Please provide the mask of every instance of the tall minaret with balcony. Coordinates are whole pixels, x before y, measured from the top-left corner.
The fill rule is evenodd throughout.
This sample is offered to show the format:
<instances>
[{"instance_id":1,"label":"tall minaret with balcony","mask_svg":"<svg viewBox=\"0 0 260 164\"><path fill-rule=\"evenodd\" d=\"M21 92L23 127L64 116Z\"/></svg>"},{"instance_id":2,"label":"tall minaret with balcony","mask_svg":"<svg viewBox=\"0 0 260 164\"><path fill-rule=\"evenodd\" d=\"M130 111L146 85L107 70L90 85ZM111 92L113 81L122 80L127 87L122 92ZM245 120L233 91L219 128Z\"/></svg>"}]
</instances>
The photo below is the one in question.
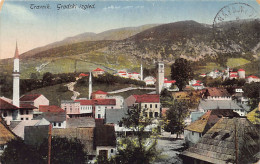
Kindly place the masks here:
<instances>
[{"instance_id":1,"label":"tall minaret with balcony","mask_svg":"<svg viewBox=\"0 0 260 164\"><path fill-rule=\"evenodd\" d=\"M19 96L20 98L20 77L19 60L19 54L17 44L16 42L16 48L14 58L13 75L12 73L13 77L13 105L18 106L16 107L20 107Z\"/></svg>"},{"instance_id":2,"label":"tall minaret with balcony","mask_svg":"<svg viewBox=\"0 0 260 164\"><path fill-rule=\"evenodd\" d=\"M91 99L92 89L92 76L90 71L89 78L89 99Z\"/></svg>"},{"instance_id":3,"label":"tall minaret with balcony","mask_svg":"<svg viewBox=\"0 0 260 164\"><path fill-rule=\"evenodd\" d=\"M143 69L142 60L141 62L140 75L140 80L143 81Z\"/></svg>"}]
</instances>

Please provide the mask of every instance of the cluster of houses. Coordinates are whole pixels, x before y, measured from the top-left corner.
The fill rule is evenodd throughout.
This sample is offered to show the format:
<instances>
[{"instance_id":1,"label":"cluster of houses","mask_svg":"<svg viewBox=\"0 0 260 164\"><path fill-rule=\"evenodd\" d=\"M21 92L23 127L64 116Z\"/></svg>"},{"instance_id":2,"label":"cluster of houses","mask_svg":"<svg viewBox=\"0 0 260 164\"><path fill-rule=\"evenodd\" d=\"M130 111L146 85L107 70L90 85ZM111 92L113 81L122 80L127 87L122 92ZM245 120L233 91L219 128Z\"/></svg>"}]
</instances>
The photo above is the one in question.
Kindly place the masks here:
<instances>
[{"instance_id":1,"label":"cluster of houses","mask_svg":"<svg viewBox=\"0 0 260 164\"><path fill-rule=\"evenodd\" d=\"M9 141L18 137L22 138L26 144L37 145L47 138L50 132L52 136L72 138L77 138L84 144L84 148L88 153L88 159L92 164L98 155L103 155L109 158L117 153L116 145L118 137L125 136L132 134L132 130L123 126L120 121L127 116L129 108L136 107L147 109L140 114L154 120L159 120L163 118L168 108L163 108L160 102L160 94L163 88L169 89L177 81L165 79L164 74L164 66L162 62L158 62L158 72L157 79L150 76L145 78L149 84L156 84L156 92L142 95L133 94L126 98L118 95L111 95L106 92L99 90L92 93L92 82L91 74L80 74L80 76L89 76L89 97L70 100L62 100L60 106L51 105L48 99L43 94L27 94L20 97L19 90L19 59L18 50L16 46L13 76L14 81L13 90L13 99L9 99L5 97L0 97L0 156ZM205 88L201 82L197 80L191 80L188 84L196 90L177 92L172 92L173 98L179 100L186 100L197 104L196 108L190 110L190 117L185 120L187 125L184 131L184 138L190 147L182 153L183 163L234 163L238 160L248 162L260 159L259 154L260 137L256 125L260 124L260 117L254 117L260 113L260 107L250 112L248 105L249 99L243 96L243 91L240 87L235 90L235 94L231 95L224 88ZM153 121L153 123L145 128L145 131L150 132L153 128L158 127L158 121ZM98 68L91 72L95 77L104 74L104 70ZM132 78L143 78L138 74L134 75L131 72ZM124 76L122 72L118 72L118 76ZM244 75L238 72L239 77Z\"/></svg>"},{"instance_id":2,"label":"cluster of houses","mask_svg":"<svg viewBox=\"0 0 260 164\"><path fill-rule=\"evenodd\" d=\"M252 75L246 77L246 74L244 69L238 69L238 71L234 71L228 67L228 68L222 71L216 70L210 72L206 74L205 73L200 75L200 77L210 77L214 79L217 78L223 78L223 80L230 79L245 79L247 83L256 82L260 82L260 78L256 76Z\"/></svg>"}]
</instances>

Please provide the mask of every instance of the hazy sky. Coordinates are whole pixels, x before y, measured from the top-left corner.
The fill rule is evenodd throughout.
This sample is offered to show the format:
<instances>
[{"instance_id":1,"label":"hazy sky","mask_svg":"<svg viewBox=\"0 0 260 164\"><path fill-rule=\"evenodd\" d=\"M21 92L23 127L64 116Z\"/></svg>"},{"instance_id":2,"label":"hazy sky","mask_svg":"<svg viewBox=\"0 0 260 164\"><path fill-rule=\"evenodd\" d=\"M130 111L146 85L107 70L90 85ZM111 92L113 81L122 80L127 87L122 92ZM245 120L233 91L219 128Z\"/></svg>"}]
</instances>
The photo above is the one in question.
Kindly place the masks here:
<instances>
[{"instance_id":1,"label":"hazy sky","mask_svg":"<svg viewBox=\"0 0 260 164\"><path fill-rule=\"evenodd\" d=\"M101 1L21 1L11 1L5 0L2 8L0 12L0 59L13 57L15 49L15 43L17 39L20 54L31 49L64 39L64 38L87 32L92 32L99 33L111 29L123 27L138 26L146 24L163 23L167 23L185 20L193 20L202 23L212 24L215 16L220 9L224 6L239 1L226 1L224 0L216 2L212 0L199 0L183 1L179 0L169 1L111 1L109 2ZM254 7L256 11L260 11L260 5L254 0L248 1L241 1ZM57 9L61 5L69 5L67 4L77 5L76 9ZM31 9L32 3L36 6L49 5L51 9ZM95 8L91 8L84 10L78 7L81 5L94 5Z\"/></svg>"}]
</instances>

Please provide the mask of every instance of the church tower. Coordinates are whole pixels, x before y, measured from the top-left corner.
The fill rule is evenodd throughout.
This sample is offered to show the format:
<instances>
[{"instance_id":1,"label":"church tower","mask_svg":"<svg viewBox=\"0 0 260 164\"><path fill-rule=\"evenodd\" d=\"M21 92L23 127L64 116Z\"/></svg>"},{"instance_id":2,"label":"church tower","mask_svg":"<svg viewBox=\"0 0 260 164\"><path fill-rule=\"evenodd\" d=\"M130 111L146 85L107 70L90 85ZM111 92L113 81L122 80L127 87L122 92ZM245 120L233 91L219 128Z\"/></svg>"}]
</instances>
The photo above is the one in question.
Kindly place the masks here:
<instances>
[{"instance_id":1,"label":"church tower","mask_svg":"<svg viewBox=\"0 0 260 164\"><path fill-rule=\"evenodd\" d=\"M12 73L13 77L13 105L18 106L16 107L20 107L19 96L20 98L20 78L19 61L19 54L17 44L16 42L16 48L14 58L13 75Z\"/></svg>"},{"instance_id":2,"label":"church tower","mask_svg":"<svg viewBox=\"0 0 260 164\"><path fill-rule=\"evenodd\" d=\"M89 99L91 99L92 89L92 76L90 71L89 78Z\"/></svg>"},{"instance_id":3,"label":"church tower","mask_svg":"<svg viewBox=\"0 0 260 164\"><path fill-rule=\"evenodd\" d=\"M158 62L158 70L157 74L156 89L156 94L160 94L162 90L164 82L164 63L162 62Z\"/></svg>"}]
</instances>

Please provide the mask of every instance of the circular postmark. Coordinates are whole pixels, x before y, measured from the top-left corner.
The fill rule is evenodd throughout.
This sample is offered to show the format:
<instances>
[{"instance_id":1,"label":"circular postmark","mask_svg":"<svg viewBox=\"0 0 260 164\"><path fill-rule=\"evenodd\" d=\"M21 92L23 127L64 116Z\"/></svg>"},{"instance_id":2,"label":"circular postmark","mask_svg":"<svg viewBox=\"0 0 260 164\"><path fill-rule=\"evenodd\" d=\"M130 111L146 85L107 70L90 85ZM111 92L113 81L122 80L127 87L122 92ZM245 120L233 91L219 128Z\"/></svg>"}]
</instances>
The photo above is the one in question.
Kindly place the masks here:
<instances>
[{"instance_id":1,"label":"circular postmark","mask_svg":"<svg viewBox=\"0 0 260 164\"><path fill-rule=\"evenodd\" d=\"M213 23L213 28L214 38L218 45L218 50L228 52L242 52L251 51L260 41L260 21L259 16L255 9L251 6L245 3L232 3L221 8L215 17Z\"/></svg>"}]
</instances>

